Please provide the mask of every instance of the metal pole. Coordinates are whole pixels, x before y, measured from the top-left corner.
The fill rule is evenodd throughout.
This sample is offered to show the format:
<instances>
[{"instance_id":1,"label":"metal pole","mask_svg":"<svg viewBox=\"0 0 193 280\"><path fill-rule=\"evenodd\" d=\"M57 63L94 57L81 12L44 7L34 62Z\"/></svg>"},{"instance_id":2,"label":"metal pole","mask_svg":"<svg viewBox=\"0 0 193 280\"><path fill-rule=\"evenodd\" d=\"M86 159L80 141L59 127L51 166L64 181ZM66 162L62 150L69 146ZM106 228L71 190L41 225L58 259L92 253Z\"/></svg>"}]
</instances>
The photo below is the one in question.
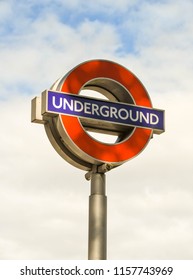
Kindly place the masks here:
<instances>
[{"instance_id":1,"label":"metal pole","mask_svg":"<svg viewBox=\"0 0 193 280\"><path fill-rule=\"evenodd\" d=\"M89 197L89 233L88 256L88 260L106 260L107 234L107 198L105 194L105 174L103 173L94 172L90 174L91 178L91 194Z\"/></svg>"}]
</instances>

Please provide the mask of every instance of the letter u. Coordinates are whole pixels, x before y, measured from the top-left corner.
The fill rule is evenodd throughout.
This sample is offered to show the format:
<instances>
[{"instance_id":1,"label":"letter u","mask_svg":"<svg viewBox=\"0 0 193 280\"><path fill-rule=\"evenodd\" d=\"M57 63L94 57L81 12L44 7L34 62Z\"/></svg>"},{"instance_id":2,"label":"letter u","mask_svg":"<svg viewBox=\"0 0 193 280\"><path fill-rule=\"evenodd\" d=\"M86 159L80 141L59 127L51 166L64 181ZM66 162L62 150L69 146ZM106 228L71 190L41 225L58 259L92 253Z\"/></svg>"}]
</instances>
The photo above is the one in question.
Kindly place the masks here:
<instances>
[{"instance_id":1,"label":"letter u","mask_svg":"<svg viewBox=\"0 0 193 280\"><path fill-rule=\"evenodd\" d=\"M59 101L59 105L56 105L56 98L54 95L52 98L52 103L55 108L58 109L62 107L62 99L60 96Z\"/></svg>"}]
</instances>

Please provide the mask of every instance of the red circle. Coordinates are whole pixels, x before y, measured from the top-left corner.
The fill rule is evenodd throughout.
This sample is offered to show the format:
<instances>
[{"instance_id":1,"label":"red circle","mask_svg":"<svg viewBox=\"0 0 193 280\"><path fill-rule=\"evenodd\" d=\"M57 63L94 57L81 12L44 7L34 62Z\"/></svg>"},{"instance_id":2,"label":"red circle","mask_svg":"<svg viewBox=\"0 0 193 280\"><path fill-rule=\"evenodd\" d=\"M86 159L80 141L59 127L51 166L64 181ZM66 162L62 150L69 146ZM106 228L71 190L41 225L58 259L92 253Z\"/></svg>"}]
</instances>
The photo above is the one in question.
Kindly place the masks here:
<instances>
[{"instance_id":1,"label":"red circle","mask_svg":"<svg viewBox=\"0 0 193 280\"><path fill-rule=\"evenodd\" d=\"M150 140L152 133L152 129L140 128L136 127L131 136L122 142L113 144L108 144L97 141L88 135L80 123L79 118L71 116L61 115L61 119L64 127L69 137L76 146L87 155L101 162L121 163L132 158L141 152ZM66 77L61 87L61 91L67 93L78 94L83 86L91 80L98 78L105 78L113 80L119 83L129 91L136 105L153 108L152 107L151 101L147 92L142 84L134 74L119 64L110 61L102 60L91 60L83 63L74 68Z\"/></svg>"}]
</instances>

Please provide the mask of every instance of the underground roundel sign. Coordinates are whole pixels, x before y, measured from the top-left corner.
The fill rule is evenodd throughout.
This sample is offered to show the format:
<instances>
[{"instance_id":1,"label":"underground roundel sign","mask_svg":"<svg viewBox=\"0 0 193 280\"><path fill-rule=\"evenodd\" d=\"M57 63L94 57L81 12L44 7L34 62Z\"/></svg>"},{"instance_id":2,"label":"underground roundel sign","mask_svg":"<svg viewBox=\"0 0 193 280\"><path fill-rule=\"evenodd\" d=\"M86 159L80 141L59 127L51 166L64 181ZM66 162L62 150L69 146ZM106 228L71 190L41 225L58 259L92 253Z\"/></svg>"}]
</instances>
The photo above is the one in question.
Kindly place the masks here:
<instances>
[{"instance_id":1,"label":"underground roundel sign","mask_svg":"<svg viewBox=\"0 0 193 280\"><path fill-rule=\"evenodd\" d=\"M32 100L32 121L44 124L48 137L56 151L66 160L73 165L84 170L91 170L94 165L100 165L105 163L109 163L113 166L117 166L131 159L139 154L146 146L152 137L153 133L159 134L164 132L164 111L152 108L152 104L149 96L145 88L136 76L130 71L124 67L114 62L105 60L91 60L78 65L55 83L49 90L45 90L39 98L37 97ZM103 134L117 135L115 143L106 143L98 140L91 136L90 131ZM97 98L93 96L93 92L98 92ZM87 92L86 96L81 93Z\"/></svg>"}]
</instances>

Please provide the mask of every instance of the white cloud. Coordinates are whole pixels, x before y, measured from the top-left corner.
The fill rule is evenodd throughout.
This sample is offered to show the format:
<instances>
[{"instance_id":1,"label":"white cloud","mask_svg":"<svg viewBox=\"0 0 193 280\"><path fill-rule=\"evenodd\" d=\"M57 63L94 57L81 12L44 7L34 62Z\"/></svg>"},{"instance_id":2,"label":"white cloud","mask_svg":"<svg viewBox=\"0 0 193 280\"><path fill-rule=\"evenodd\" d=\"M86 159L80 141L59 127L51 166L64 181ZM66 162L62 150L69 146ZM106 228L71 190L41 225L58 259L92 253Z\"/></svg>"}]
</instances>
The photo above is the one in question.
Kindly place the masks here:
<instances>
[{"instance_id":1,"label":"white cloud","mask_svg":"<svg viewBox=\"0 0 193 280\"><path fill-rule=\"evenodd\" d=\"M2 23L3 21L3 20L7 19L8 16L9 18L11 8L8 2L6 1L1 1L0 4L0 19Z\"/></svg>"},{"instance_id":2,"label":"white cloud","mask_svg":"<svg viewBox=\"0 0 193 280\"><path fill-rule=\"evenodd\" d=\"M119 46L118 37L113 26L95 21L84 20L80 25L75 28L73 28L59 21L56 16L48 15L46 17L37 19L33 24L27 26L25 33L18 34L9 39L7 44L3 45L1 50L0 57L4 70L2 73L1 78L4 88L10 91L18 91L23 88L23 92L26 88L27 93L31 93L33 88L35 95L38 90L44 90L45 87L49 87L58 78L69 70L69 64L72 68L76 64L88 59L92 59L98 57L112 57L114 53ZM2 90L0 95L6 95ZM49 29L51 25L53 29Z\"/></svg>"}]
</instances>

